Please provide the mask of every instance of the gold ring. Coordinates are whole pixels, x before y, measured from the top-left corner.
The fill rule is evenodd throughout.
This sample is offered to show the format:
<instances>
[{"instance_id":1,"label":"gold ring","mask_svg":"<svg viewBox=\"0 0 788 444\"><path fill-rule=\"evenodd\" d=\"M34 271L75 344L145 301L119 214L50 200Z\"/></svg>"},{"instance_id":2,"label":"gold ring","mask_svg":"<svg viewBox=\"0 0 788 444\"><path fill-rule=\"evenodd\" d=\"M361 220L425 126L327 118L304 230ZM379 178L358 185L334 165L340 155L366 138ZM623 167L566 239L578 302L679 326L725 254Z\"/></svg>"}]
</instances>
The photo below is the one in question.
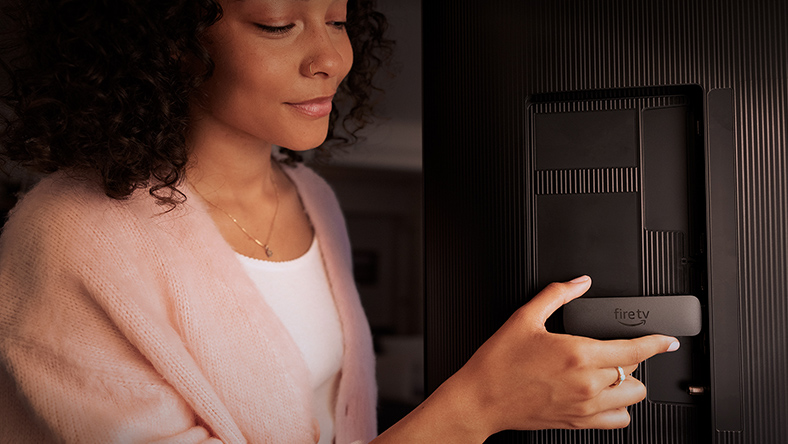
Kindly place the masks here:
<instances>
[{"instance_id":1,"label":"gold ring","mask_svg":"<svg viewBox=\"0 0 788 444\"><path fill-rule=\"evenodd\" d=\"M623 383L626 379L626 375L622 367L618 366L620 367L617 367L618 374L618 378L614 383L609 386L611 387L617 387Z\"/></svg>"}]
</instances>

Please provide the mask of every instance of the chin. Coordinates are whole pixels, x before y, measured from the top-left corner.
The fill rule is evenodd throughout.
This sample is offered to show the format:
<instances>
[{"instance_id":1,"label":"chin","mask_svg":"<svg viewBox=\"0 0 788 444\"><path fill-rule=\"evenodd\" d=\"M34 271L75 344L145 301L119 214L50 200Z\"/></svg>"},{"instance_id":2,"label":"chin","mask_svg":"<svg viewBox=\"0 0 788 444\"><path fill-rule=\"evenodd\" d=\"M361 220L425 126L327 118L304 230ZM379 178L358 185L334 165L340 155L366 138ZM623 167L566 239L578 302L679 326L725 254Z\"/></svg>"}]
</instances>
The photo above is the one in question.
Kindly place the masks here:
<instances>
[{"instance_id":1,"label":"chin","mask_svg":"<svg viewBox=\"0 0 788 444\"><path fill-rule=\"evenodd\" d=\"M280 146L288 149L294 151L302 152L311 150L316 148L320 146L324 142L326 138L324 137L321 139L317 140L306 143L302 143L285 145L280 145Z\"/></svg>"},{"instance_id":2,"label":"chin","mask_svg":"<svg viewBox=\"0 0 788 444\"><path fill-rule=\"evenodd\" d=\"M316 148L325 142L327 135L327 129L310 137L300 137L296 140L292 140L285 144L277 144L277 145L293 151L307 151Z\"/></svg>"}]
</instances>

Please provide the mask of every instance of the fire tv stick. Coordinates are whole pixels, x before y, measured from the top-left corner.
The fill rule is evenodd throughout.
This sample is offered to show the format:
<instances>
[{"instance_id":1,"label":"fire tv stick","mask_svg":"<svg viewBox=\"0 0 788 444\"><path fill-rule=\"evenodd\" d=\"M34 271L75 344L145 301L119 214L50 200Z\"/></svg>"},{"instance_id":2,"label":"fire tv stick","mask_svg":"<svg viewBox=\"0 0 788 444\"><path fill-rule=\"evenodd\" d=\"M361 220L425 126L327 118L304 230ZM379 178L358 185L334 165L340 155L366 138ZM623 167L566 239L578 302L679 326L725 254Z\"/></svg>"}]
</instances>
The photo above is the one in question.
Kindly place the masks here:
<instances>
[{"instance_id":1,"label":"fire tv stick","mask_svg":"<svg viewBox=\"0 0 788 444\"><path fill-rule=\"evenodd\" d=\"M653 334L663 334L673 336L694 336L701 332L702 324L701 305L695 296L683 295L679 296L653 296L582 298L571 301L564 307L563 318L565 331L570 334L601 339L630 338Z\"/></svg>"}]
</instances>

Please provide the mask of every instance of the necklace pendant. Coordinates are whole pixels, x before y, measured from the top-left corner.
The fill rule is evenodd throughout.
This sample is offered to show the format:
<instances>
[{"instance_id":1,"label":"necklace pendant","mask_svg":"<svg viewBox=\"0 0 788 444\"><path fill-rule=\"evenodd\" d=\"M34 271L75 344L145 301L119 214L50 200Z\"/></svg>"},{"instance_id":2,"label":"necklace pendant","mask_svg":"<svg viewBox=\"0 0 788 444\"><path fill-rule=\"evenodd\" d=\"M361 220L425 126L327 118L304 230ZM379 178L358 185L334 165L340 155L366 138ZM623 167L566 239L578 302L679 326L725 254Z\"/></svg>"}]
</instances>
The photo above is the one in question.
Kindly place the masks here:
<instances>
[{"instance_id":1,"label":"necklace pendant","mask_svg":"<svg viewBox=\"0 0 788 444\"><path fill-rule=\"evenodd\" d=\"M267 246L269 245L265 245L264 247L265 251L266 254L269 258L273 256L273 251Z\"/></svg>"}]
</instances>

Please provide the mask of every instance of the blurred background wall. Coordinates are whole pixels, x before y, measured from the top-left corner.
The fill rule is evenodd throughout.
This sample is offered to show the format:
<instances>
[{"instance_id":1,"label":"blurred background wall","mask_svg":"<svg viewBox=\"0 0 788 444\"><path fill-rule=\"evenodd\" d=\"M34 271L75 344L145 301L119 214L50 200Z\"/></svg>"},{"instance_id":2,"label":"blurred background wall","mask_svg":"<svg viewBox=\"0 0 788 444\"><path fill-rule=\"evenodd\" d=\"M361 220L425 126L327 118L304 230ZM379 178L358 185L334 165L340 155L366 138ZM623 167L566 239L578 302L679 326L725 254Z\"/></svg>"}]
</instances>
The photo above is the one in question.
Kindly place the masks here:
<instances>
[{"instance_id":1,"label":"blurred background wall","mask_svg":"<svg viewBox=\"0 0 788 444\"><path fill-rule=\"evenodd\" d=\"M379 415L380 429L384 429L413 409L423 398L423 279L422 176L421 4L420 0L378 0L378 6L386 15L390 24L389 37L397 41L391 73L378 74L378 81L385 91L379 106L380 119L363 133L366 139L345 153L335 155L330 164L314 166L332 185L344 210L353 247L354 269L359 291L373 331L378 358L377 366L380 395Z\"/></svg>"}]
</instances>

